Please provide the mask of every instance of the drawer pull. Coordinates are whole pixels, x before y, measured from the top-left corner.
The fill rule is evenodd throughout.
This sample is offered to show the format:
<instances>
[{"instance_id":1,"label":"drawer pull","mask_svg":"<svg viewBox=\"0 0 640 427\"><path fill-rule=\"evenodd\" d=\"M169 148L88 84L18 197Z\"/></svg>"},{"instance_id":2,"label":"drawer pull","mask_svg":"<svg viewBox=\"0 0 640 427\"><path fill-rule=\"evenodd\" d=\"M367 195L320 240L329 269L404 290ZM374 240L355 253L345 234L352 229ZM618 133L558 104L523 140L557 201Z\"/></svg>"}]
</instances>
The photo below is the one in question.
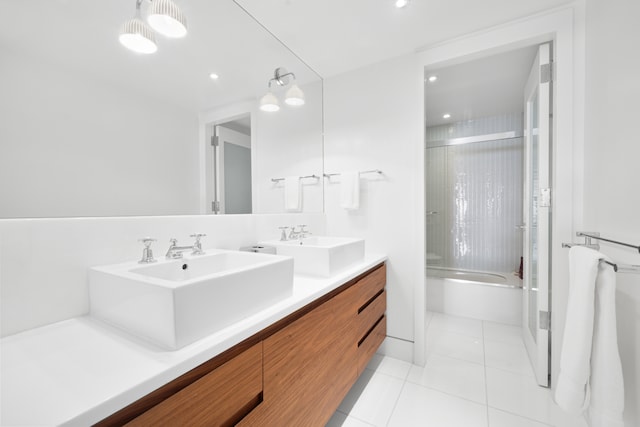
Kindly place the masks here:
<instances>
[{"instance_id":1,"label":"drawer pull","mask_svg":"<svg viewBox=\"0 0 640 427\"><path fill-rule=\"evenodd\" d=\"M384 315L382 315L374 325L369 329L365 335L358 343L358 347L360 347L364 341L368 338L371 333L378 325L384 318Z\"/></svg>"}]
</instances>

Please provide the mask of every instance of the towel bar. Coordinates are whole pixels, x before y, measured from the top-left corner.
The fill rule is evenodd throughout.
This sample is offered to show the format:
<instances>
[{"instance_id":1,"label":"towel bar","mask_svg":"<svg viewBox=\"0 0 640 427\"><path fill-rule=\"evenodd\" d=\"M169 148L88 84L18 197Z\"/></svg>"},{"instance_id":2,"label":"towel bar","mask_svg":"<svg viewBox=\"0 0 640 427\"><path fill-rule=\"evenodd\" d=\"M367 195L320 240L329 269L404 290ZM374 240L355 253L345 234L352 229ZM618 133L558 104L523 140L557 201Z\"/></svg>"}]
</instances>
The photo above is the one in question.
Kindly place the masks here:
<instances>
[{"instance_id":1,"label":"towel bar","mask_svg":"<svg viewBox=\"0 0 640 427\"><path fill-rule=\"evenodd\" d=\"M603 259L599 260L607 264L612 266L615 272L636 273L640 273L640 265L619 264L610 262ZM562 248L570 248L573 246L580 246L587 247L598 250L600 245L594 244L576 244L562 243Z\"/></svg>"},{"instance_id":2,"label":"towel bar","mask_svg":"<svg viewBox=\"0 0 640 427\"><path fill-rule=\"evenodd\" d=\"M314 174L310 175L297 177L300 179L311 178L320 178L320 177ZM285 180L285 178L271 178L272 183L273 182L277 182Z\"/></svg>"},{"instance_id":3,"label":"towel bar","mask_svg":"<svg viewBox=\"0 0 640 427\"><path fill-rule=\"evenodd\" d=\"M364 174L373 173L381 174L384 173L380 170L376 169L372 170L360 171L359 172L360 175ZM338 173L326 173L325 172L324 177L329 178L332 176L338 176L342 174Z\"/></svg>"}]
</instances>

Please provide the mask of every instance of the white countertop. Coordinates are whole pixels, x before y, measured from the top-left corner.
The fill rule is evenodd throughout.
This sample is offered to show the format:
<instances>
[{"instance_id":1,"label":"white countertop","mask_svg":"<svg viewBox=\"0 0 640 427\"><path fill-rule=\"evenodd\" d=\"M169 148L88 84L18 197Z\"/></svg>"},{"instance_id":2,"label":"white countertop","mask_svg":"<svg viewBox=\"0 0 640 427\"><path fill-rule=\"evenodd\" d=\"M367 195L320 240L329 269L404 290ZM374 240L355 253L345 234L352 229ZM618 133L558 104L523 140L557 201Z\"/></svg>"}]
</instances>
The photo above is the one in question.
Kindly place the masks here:
<instances>
[{"instance_id":1,"label":"white countertop","mask_svg":"<svg viewBox=\"0 0 640 427\"><path fill-rule=\"evenodd\" d=\"M385 256L368 254L363 262L330 278L294 277L293 296L214 334L176 351L163 350L87 316L67 320L3 338L0 342L1 386L0 425L49 426L53 425L84 426L93 424L108 416L297 310L385 260Z\"/></svg>"}]
</instances>

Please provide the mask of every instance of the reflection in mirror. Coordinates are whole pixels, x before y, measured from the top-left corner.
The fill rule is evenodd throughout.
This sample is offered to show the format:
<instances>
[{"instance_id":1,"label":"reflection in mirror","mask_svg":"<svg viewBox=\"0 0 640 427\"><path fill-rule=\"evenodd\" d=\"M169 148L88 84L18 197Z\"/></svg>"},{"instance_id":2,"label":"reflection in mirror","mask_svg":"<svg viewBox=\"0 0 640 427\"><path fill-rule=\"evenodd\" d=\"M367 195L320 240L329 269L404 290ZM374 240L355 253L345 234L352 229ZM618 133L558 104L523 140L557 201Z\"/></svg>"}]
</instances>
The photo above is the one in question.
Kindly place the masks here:
<instances>
[{"instance_id":1,"label":"reflection in mirror","mask_svg":"<svg viewBox=\"0 0 640 427\"><path fill-rule=\"evenodd\" d=\"M219 213L268 213L285 212L283 182L273 182L271 178L322 174L322 82L319 76L232 1L176 0L187 20L188 35L174 40L155 33L156 53L138 54L126 49L118 40L123 23L133 18L137 0L32 0L0 2L0 115L0 218L153 215L214 213L214 188L218 197ZM295 108L283 103L285 88L273 88L273 94L280 99L281 111L270 113L259 110L258 100L266 94L269 82L278 66L295 72L296 82L305 95L306 104ZM322 180L301 180L302 212L322 212ZM211 140L216 128L227 140L218 154L223 164L213 162ZM143 21L147 17L152 2L145 0L140 3ZM218 167L215 182L211 168L215 163Z\"/></svg>"},{"instance_id":2,"label":"reflection in mirror","mask_svg":"<svg viewBox=\"0 0 640 427\"><path fill-rule=\"evenodd\" d=\"M251 171L251 125L250 115L212 126L214 138L208 148L211 162L211 171L207 194L212 213L221 214L244 214L252 212Z\"/></svg>"}]
</instances>

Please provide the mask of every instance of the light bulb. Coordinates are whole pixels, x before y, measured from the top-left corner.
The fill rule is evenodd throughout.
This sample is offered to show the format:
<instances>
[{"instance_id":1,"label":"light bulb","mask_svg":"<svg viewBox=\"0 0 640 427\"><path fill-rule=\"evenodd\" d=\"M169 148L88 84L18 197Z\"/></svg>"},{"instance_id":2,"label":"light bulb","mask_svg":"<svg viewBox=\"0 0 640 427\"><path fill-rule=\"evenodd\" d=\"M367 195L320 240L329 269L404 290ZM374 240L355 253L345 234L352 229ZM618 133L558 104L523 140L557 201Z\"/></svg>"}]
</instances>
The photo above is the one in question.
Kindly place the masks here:
<instances>
[{"instance_id":1,"label":"light bulb","mask_svg":"<svg viewBox=\"0 0 640 427\"><path fill-rule=\"evenodd\" d=\"M294 83L288 90L285 95L285 103L292 106L300 106L305 104L305 99L303 91Z\"/></svg>"},{"instance_id":2,"label":"light bulb","mask_svg":"<svg viewBox=\"0 0 640 427\"><path fill-rule=\"evenodd\" d=\"M153 2L147 19L150 25L154 30L167 37L174 38L184 37L187 32L185 16L174 2L170 0L153 0Z\"/></svg>"},{"instance_id":3,"label":"light bulb","mask_svg":"<svg viewBox=\"0 0 640 427\"><path fill-rule=\"evenodd\" d=\"M259 108L263 111L270 112L277 112L280 108L278 100L273 93L270 91L260 99L260 106Z\"/></svg>"},{"instance_id":4,"label":"light bulb","mask_svg":"<svg viewBox=\"0 0 640 427\"><path fill-rule=\"evenodd\" d=\"M395 2L395 6L398 8L402 8L406 6L408 4L408 0L396 0Z\"/></svg>"},{"instance_id":5,"label":"light bulb","mask_svg":"<svg viewBox=\"0 0 640 427\"><path fill-rule=\"evenodd\" d=\"M129 49L137 53L146 54L150 54L157 51L157 46L155 42L155 38L153 32L143 21L136 17L128 21L123 25L119 39L120 43Z\"/></svg>"}]
</instances>

